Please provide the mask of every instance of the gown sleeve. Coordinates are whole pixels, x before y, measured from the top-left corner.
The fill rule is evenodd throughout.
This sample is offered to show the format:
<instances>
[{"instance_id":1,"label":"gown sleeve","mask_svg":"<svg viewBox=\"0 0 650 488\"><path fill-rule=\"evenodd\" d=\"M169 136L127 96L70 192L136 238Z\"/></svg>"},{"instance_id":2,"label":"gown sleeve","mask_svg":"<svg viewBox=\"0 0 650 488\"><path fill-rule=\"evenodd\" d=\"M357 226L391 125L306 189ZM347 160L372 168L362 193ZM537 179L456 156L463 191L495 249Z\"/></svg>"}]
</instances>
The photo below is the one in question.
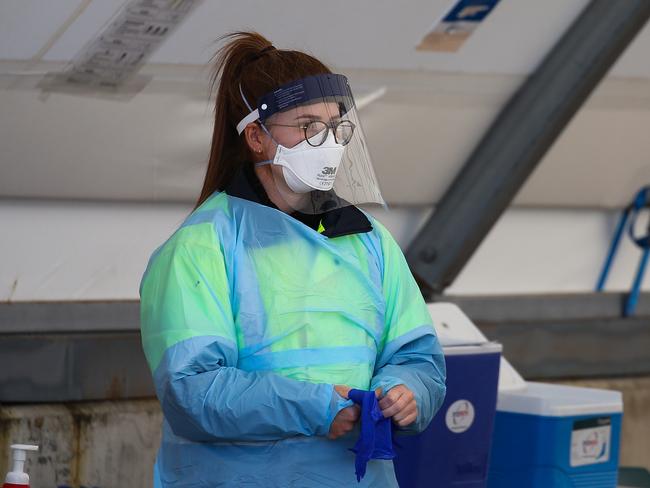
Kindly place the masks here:
<instances>
[{"instance_id":1,"label":"gown sleeve","mask_svg":"<svg viewBox=\"0 0 650 488\"><path fill-rule=\"evenodd\" d=\"M389 232L376 220L373 224L380 234L381 240L383 268L383 290L386 307L386 323L381 344L381 350L376 363L371 385L373 389L382 388L385 393L397 385L404 385L412 391L415 397L418 409L418 415L415 422L402 430L421 432L427 427L442 404L445 396L446 367L444 357L432 324L431 318L421 293L411 273L403 253Z\"/></svg>"}]
</instances>

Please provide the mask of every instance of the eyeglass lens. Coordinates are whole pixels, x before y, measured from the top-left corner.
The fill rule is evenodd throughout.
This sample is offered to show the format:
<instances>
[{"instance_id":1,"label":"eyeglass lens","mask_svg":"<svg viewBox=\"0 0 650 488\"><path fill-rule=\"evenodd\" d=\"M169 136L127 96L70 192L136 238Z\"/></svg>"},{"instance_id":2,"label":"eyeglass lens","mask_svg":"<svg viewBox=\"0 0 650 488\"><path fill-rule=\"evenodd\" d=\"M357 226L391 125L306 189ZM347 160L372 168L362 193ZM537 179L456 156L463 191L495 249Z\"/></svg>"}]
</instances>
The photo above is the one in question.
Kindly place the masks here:
<instances>
[{"instance_id":1,"label":"eyeglass lens","mask_svg":"<svg viewBox=\"0 0 650 488\"><path fill-rule=\"evenodd\" d=\"M312 121L305 126L305 137L308 143L313 146L318 146L324 143L327 138L330 126L324 122L320 121ZM354 131L354 125L352 122L344 120L336 124L333 129L335 139L338 144L345 145L349 143Z\"/></svg>"}]
</instances>

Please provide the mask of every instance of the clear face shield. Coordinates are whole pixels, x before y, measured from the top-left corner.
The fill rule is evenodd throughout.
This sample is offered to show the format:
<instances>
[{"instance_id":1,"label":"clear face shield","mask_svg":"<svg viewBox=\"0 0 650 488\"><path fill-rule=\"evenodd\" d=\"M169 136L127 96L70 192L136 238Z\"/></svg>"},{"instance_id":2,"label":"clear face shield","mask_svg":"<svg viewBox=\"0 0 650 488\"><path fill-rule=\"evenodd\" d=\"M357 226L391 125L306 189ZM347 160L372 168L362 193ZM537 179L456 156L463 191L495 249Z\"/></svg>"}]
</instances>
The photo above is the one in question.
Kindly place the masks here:
<instances>
[{"instance_id":1,"label":"clear face shield","mask_svg":"<svg viewBox=\"0 0 650 488\"><path fill-rule=\"evenodd\" d=\"M265 167L264 182L270 197L281 198L288 208L307 214L317 214L350 205L369 204L386 205L381 195L352 95L346 77L338 74L323 74L308 77L284 85L257 100L257 107L239 123L237 129L240 135L248 124L258 121L271 140L271 148L275 151L274 158L256 165ZM242 98L248 104L242 92Z\"/></svg>"}]
</instances>

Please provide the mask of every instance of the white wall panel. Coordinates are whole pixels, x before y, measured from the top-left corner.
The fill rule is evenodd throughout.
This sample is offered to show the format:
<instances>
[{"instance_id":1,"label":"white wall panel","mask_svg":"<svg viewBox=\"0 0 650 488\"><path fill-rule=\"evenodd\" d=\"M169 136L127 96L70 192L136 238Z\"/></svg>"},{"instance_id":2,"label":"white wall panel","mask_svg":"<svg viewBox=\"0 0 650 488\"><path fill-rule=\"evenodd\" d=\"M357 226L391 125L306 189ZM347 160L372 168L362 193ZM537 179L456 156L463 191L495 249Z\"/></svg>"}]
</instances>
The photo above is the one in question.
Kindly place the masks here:
<instances>
[{"instance_id":1,"label":"white wall panel","mask_svg":"<svg viewBox=\"0 0 650 488\"><path fill-rule=\"evenodd\" d=\"M69 202L49 201L1 200L0 205L0 222L4 235L0 242L0 301L137 299L139 281L151 253L175 230L189 210L187 205ZM592 291L618 217L615 213L596 211L526 209L515 209L506 212L472 258L448 292L458 294L549 293ZM408 244L430 211L425 208L400 207L387 212L373 212L386 225L403 247ZM626 240L613 267L608 289L628 290L638 262L639 251ZM650 273L647 274L643 289L650 290Z\"/></svg>"},{"instance_id":2,"label":"white wall panel","mask_svg":"<svg viewBox=\"0 0 650 488\"><path fill-rule=\"evenodd\" d=\"M138 297L139 278L144 270L150 253L167 238L181 221L186 210L184 206L118 204L39 201L0 201L0 223L3 237L0 241L0 299L13 301L130 299Z\"/></svg>"}]
</instances>

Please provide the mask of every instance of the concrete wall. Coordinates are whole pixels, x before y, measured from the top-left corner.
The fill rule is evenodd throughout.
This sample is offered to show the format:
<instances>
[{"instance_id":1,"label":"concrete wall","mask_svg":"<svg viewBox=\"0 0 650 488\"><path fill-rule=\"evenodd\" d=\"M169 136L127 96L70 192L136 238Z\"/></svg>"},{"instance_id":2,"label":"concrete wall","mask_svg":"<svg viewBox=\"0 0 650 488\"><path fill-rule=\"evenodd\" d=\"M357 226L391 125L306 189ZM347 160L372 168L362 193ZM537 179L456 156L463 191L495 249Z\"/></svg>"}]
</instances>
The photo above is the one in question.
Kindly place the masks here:
<instances>
[{"instance_id":1,"label":"concrete wall","mask_svg":"<svg viewBox=\"0 0 650 488\"><path fill-rule=\"evenodd\" d=\"M132 401L41 405L0 406L0 474L4 475L10 467L10 443L31 443L41 446L38 453L29 453L26 469L30 476L31 486L43 488L68 487L99 487L103 488L152 487L152 470L156 451L160 442L160 427L162 416L157 399Z\"/></svg>"},{"instance_id":2,"label":"concrete wall","mask_svg":"<svg viewBox=\"0 0 650 488\"><path fill-rule=\"evenodd\" d=\"M160 427L162 416L157 399L132 401L87 403L66 405L0 406L0 473L7 472L9 456L9 443L33 443L42 446L39 452L30 454L26 467L31 477L33 487L99 487L104 488L147 487L152 485L152 467L160 439ZM642 466L650 470L650 376L634 378L563 381L564 384L615 389L624 392L624 414L621 456L621 466Z\"/></svg>"}]
</instances>

